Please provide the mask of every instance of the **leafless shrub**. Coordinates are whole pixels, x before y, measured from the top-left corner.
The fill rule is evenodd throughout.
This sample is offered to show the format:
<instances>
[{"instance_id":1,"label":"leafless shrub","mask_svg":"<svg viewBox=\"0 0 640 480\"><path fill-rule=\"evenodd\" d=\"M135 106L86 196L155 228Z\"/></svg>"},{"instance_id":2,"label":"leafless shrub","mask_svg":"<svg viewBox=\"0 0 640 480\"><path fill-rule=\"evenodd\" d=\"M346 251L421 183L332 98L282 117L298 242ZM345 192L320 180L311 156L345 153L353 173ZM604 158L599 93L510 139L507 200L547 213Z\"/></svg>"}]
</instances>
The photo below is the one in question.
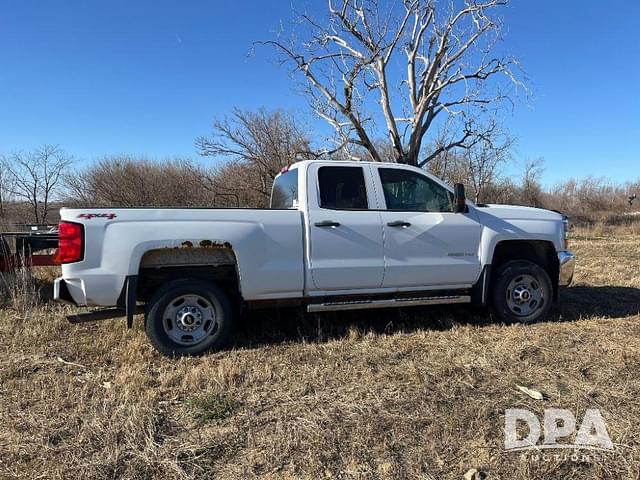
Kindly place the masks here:
<instances>
[{"instance_id":1,"label":"leafless shrub","mask_svg":"<svg viewBox=\"0 0 640 480\"><path fill-rule=\"evenodd\" d=\"M173 159L156 162L145 158L124 155L107 157L75 174L68 175L65 179L69 195L68 203L85 206L144 207L178 206L189 207L207 207L213 205L213 193L210 188L208 175L203 168L186 159Z\"/></svg>"},{"instance_id":2,"label":"leafless shrub","mask_svg":"<svg viewBox=\"0 0 640 480\"><path fill-rule=\"evenodd\" d=\"M549 188L545 188L541 181L541 175L544 169L544 161L540 159L526 161L520 175L506 175L505 168L511 160L511 147L513 139L505 135L503 143L495 142L485 145L480 145L461 153L445 152L433 160L428 166L429 171L451 184L461 182L467 186L470 198L475 198L475 202L513 204L539 207L560 211L569 215L585 225L600 223L612 225L625 225L634 221L634 212L640 211L640 202L633 201L635 192L640 192L640 181L616 183L606 178L598 178L590 177L559 182Z\"/></svg>"},{"instance_id":3,"label":"leafless shrub","mask_svg":"<svg viewBox=\"0 0 640 480\"><path fill-rule=\"evenodd\" d=\"M621 213L633 211L634 203L629 201L629 197L638 189L633 183L622 184L616 184L605 178L588 177L580 180L572 179L556 184L549 190L548 203L559 210L570 211L578 215L586 215L595 212L602 212Z\"/></svg>"}]
</instances>

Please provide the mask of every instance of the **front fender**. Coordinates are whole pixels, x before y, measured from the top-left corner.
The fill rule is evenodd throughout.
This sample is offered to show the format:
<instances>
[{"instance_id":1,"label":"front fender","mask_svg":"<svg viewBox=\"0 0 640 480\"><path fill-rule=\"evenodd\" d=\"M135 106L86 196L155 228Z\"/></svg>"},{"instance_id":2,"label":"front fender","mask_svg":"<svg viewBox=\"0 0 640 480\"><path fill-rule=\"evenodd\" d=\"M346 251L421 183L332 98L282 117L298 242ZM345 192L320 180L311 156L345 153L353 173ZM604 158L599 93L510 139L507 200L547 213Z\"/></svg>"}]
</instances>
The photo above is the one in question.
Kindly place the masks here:
<instances>
[{"instance_id":1,"label":"front fender","mask_svg":"<svg viewBox=\"0 0 640 480\"><path fill-rule=\"evenodd\" d=\"M560 251L564 248L563 244L564 228L561 221L557 221L544 219L502 219L479 211L479 216L480 222L483 226L483 231L480 246L480 258L483 265L491 264L493 259L496 247L500 242L509 240L538 241L550 242L554 247L556 251Z\"/></svg>"}]
</instances>

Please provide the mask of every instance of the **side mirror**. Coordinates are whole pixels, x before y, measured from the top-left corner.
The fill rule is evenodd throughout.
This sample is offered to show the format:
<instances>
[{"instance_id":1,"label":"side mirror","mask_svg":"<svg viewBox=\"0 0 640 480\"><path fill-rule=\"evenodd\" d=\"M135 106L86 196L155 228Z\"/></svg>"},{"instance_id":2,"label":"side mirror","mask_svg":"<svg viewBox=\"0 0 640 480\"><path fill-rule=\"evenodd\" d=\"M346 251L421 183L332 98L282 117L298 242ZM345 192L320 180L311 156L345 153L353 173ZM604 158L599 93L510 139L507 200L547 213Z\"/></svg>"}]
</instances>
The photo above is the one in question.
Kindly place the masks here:
<instances>
[{"instance_id":1,"label":"side mirror","mask_svg":"<svg viewBox=\"0 0 640 480\"><path fill-rule=\"evenodd\" d=\"M463 183L456 183L454 186L454 203L455 201L454 209L455 213L463 213L467 211L466 202L465 189Z\"/></svg>"}]
</instances>

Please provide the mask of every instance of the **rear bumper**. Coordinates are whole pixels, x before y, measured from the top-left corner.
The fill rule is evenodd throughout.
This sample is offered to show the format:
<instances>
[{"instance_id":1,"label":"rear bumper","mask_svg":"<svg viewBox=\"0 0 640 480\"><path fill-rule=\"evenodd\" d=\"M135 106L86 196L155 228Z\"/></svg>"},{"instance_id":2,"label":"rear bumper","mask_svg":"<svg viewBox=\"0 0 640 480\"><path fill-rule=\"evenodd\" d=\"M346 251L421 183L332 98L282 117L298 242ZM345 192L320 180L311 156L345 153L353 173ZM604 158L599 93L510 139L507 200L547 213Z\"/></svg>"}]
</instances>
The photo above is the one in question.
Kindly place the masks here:
<instances>
[{"instance_id":1,"label":"rear bumper","mask_svg":"<svg viewBox=\"0 0 640 480\"><path fill-rule=\"evenodd\" d=\"M572 252L566 251L558 251L559 267L559 275L558 282L559 286L566 286L570 285L573 279L575 268L576 256Z\"/></svg>"},{"instance_id":2,"label":"rear bumper","mask_svg":"<svg viewBox=\"0 0 640 480\"><path fill-rule=\"evenodd\" d=\"M69 274L65 273L63 264L63 272L64 276L57 279L54 284L54 299L58 300L62 302L72 303L78 306L88 306L111 307L117 306L127 277L119 275L105 274L101 272L95 273L89 270L81 272L80 278L72 273Z\"/></svg>"},{"instance_id":3,"label":"rear bumper","mask_svg":"<svg viewBox=\"0 0 640 480\"><path fill-rule=\"evenodd\" d=\"M67 317L71 323L77 323L127 316L127 326L131 328L133 321L133 316L138 313L143 313L143 308L137 305L137 276L126 276L123 287L117 300L113 304L118 308L105 309L96 311ZM69 279L59 278L54 281L53 296L54 300L76 306L86 306L88 302L84 289L84 281L77 279Z\"/></svg>"},{"instance_id":4,"label":"rear bumper","mask_svg":"<svg viewBox=\"0 0 640 480\"><path fill-rule=\"evenodd\" d=\"M67 282L63 278L59 278L55 280L53 287L53 296L54 300L65 303L77 306L76 302L72 296L69 290Z\"/></svg>"}]
</instances>

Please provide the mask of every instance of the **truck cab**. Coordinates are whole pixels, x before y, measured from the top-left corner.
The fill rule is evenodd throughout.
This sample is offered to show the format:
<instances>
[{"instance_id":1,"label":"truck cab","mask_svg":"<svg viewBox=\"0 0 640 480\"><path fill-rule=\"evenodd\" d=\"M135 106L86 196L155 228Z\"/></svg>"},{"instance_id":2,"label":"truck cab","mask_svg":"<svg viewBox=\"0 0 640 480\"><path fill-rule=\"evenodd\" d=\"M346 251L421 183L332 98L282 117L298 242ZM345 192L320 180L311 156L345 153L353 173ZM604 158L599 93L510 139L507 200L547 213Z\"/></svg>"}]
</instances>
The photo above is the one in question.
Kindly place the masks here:
<instances>
[{"instance_id":1,"label":"truck cab","mask_svg":"<svg viewBox=\"0 0 640 480\"><path fill-rule=\"evenodd\" d=\"M571 282L576 257L566 250L567 219L556 212L528 207L474 204L466 199L461 184L453 188L421 169L394 163L331 161L302 161L282 171L274 181L270 209L63 209L60 229L64 276L55 282L55 298L79 305L95 305L111 309L71 317L72 322L123 315L131 322L136 309L144 305L146 330L154 346L165 355L196 354L223 345L237 310L287 304L300 305L309 312L454 303L488 305L502 321L530 323L546 316L561 287ZM81 247L82 257L65 257L65 241ZM65 228L78 237L64 240Z\"/></svg>"}]
</instances>

